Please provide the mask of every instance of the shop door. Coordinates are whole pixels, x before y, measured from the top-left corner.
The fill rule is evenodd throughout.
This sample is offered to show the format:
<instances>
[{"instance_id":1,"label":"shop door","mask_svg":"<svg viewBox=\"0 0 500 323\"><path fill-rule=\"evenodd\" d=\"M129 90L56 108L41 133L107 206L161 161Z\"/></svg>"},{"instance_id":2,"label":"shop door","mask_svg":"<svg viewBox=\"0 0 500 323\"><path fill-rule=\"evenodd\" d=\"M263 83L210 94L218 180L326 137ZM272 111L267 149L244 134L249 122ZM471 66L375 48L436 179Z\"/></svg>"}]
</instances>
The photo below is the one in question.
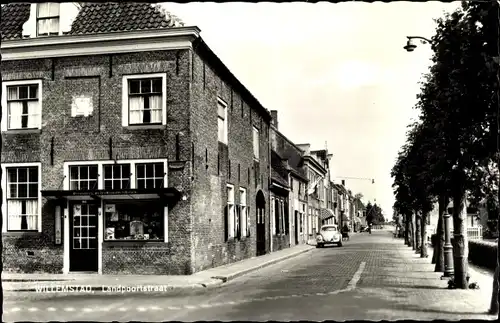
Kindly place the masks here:
<instances>
[{"instance_id":1,"label":"shop door","mask_svg":"<svg viewBox=\"0 0 500 323\"><path fill-rule=\"evenodd\" d=\"M87 202L85 201L70 204L70 263L69 270L72 272L98 272L98 267L97 231L98 229L98 206L92 201Z\"/></svg>"},{"instance_id":2,"label":"shop door","mask_svg":"<svg viewBox=\"0 0 500 323\"><path fill-rule=\"evenodd\" d=\"M266 246L265 215L265 199L262 191L257 192L256 205L256 256L264 255L266 252Z\"/></svg>"}]
</instances>

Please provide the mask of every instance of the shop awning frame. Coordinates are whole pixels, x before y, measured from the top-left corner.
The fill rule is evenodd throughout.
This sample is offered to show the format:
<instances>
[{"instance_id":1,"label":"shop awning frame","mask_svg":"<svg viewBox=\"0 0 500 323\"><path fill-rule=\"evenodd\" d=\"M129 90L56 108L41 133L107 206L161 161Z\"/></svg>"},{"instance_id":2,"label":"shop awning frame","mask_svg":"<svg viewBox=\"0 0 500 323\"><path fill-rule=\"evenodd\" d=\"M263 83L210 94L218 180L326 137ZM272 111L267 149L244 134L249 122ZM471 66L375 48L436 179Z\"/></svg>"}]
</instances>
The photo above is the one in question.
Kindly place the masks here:
<instances>
[{"instance_id":1,"label":"shop awning frame","mask_svg":"<svg viewBox=\"0 0 500 323\"><path fill-rule=\"evenodd\" d=\"M169 204L178 202L182 194L177 189L173 187L168 188L146 189L135 189L113 190L41 190L42 196L50 200L60 200L77 201L93 199L94 200L128 200L135 199L139 200L150 199L159 199L168 201Z\"/></svg>"},{"instance_id":2,"label":"shop awning frame","mask_svg":"<svg viewBox=\"0 0 500 323\"><path fill-rule=\"evenodd\" d=\"M333 210L326 208L322 208L320 212L320 220L325 220L331 218L331 217L335 217Z\"/></svg>"}]
</instances>

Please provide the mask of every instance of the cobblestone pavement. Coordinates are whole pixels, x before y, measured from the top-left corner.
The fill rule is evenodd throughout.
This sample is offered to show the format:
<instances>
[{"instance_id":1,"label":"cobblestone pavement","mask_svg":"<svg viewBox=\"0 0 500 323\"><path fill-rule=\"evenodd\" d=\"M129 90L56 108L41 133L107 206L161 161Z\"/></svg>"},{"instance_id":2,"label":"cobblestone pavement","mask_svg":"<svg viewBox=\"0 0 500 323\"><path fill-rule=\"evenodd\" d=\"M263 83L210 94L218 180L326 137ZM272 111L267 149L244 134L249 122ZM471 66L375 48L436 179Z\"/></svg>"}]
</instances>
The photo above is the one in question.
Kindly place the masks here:
<instances>
[{"instance_id":1,"label":"cobblestone pavement","mask_svg":"<svg viewBox=\"0 0 500 323\"><path fill-rule=\"evenodd\" d=\"M42 296L33 293L6 297L4 304L4 321L17 321L21 320L38 321L59 320L122 321L139 320L143 321L250 320L260 321L275 320L288 320L407 319L429 320L436 319L457 320L466 318L492 320L496 317L486 315L492 287L478 290L446 290L446 281L439 280L440 274L434 272L429 258L421 259L398 239L393 239L389 231L374 231L372 235L364 234L355 235L341 247L318 249L249 274L214 289L163 295L159 294L143 295L74 295L55 294Z\"/></svg>"}]
</instances>

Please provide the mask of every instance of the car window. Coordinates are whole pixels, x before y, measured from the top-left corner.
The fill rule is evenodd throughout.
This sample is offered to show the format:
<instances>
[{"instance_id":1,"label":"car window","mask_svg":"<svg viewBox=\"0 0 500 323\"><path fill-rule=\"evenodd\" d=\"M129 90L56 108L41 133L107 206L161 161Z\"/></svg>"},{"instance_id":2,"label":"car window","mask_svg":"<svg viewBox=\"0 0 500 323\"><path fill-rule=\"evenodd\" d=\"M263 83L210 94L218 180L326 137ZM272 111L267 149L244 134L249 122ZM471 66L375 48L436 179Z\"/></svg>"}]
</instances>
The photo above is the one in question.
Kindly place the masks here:
<instances>
[{"instance_id":1,"label":"car window","mask_svg":"<svg viewBox=\"0 0 500 323\"><path fill-rule=\"evenodd\" d=\"M337 231L337 228L333 227L326 227L321 230L323 231Z\"/></svg>"}]
</instances>

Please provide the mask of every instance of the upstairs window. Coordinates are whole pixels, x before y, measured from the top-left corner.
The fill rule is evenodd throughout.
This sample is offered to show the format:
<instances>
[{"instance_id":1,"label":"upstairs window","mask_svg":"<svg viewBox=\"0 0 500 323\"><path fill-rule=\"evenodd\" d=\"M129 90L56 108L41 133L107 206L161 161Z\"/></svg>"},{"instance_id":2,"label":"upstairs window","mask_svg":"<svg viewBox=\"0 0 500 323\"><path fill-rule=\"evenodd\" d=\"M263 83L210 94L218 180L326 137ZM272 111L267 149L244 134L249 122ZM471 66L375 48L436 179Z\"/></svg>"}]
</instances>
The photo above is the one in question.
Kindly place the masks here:
<instances>
[{"instance_id":1,"label":"upstairs window","mask_svg":"<svg viewBox=\"0 0 500 323\"><path fill-rule=\"evenodd\" d=\"M41 3L37 5L37 36L50 36L59 34L60 14L60 3Z\"/></svg>"},{"instance_id":2,"label":"upstairs window","mask_svg":"<svg viewBox=\"0 0 500 323\"><path fill-rule=\"evenodd\" d=\"M4 90L6 91L5 101L4 102L6 109L5 113L7 121L6 128L2 129L3 130L37 129L41 127L41 81L29 82L20 82L14 81L12 82L5 82Z\"/></svg>"},{"instance_id":3,"label":"upstairs window","mask_svg":"<svg viewBox=\"0 0 500 323\"><path fill-rule=\"evenodd\" d=\"M130 174L131 176L130 164L120 164L116 165L103 165L104 177L104 190L115 190L126 189L130 188Z\"/></svg>"},{"instance_id":4,"label":"upstairs window","mask_svg":"<svg viewBox=\"0 0 500 323\"><path fill-rule=\"evenodd\" d=\"M255 127L253 127L253 147L254 157L255 159L259 159L259 130Z\"/></svg>"},{"instance_id":5,"label":"upstairs window","mask_svg":"<svg viewBox=\"0 0 500 323\"><path fill-rule=\"evenodd\" d=\"M228 142L228 129L227 106L223 101L219 99L218 102L218 141L227 144Z\"/></svg>"},{"instance_id":6,"label":"upstairs window","mask_svg":"<svg viewBox=\"0 0 500 323\"><path fill-rule=\"evenodd\" d=\"M70 166L70 190L82 190L89 191L98 189L98 165L85 165L83 166Z\"/></svg>"},{"instance_id":7,"label":"upstairs window","mask_svg":"<svg viewBox=\"0 0 500 323\"><path fill-rule=\"evenodd\" d=\"M145 164L136 164L136 172L137 188L141 189L164 188L164 181L166 173L164 171L164 163L149 163Z\"/></svg>"},{"instance_id":8,"label":"upstairs window","mask_svg":"<svg viewBox=\"0 0 500 323\"><path fill-rule=\"evenodd\" d=\"M165 74L150 74L146 75L134 75L124 76L123 80L122 117L122 126L166 125L166 78Z\"/></svg>"}]
</instances>

